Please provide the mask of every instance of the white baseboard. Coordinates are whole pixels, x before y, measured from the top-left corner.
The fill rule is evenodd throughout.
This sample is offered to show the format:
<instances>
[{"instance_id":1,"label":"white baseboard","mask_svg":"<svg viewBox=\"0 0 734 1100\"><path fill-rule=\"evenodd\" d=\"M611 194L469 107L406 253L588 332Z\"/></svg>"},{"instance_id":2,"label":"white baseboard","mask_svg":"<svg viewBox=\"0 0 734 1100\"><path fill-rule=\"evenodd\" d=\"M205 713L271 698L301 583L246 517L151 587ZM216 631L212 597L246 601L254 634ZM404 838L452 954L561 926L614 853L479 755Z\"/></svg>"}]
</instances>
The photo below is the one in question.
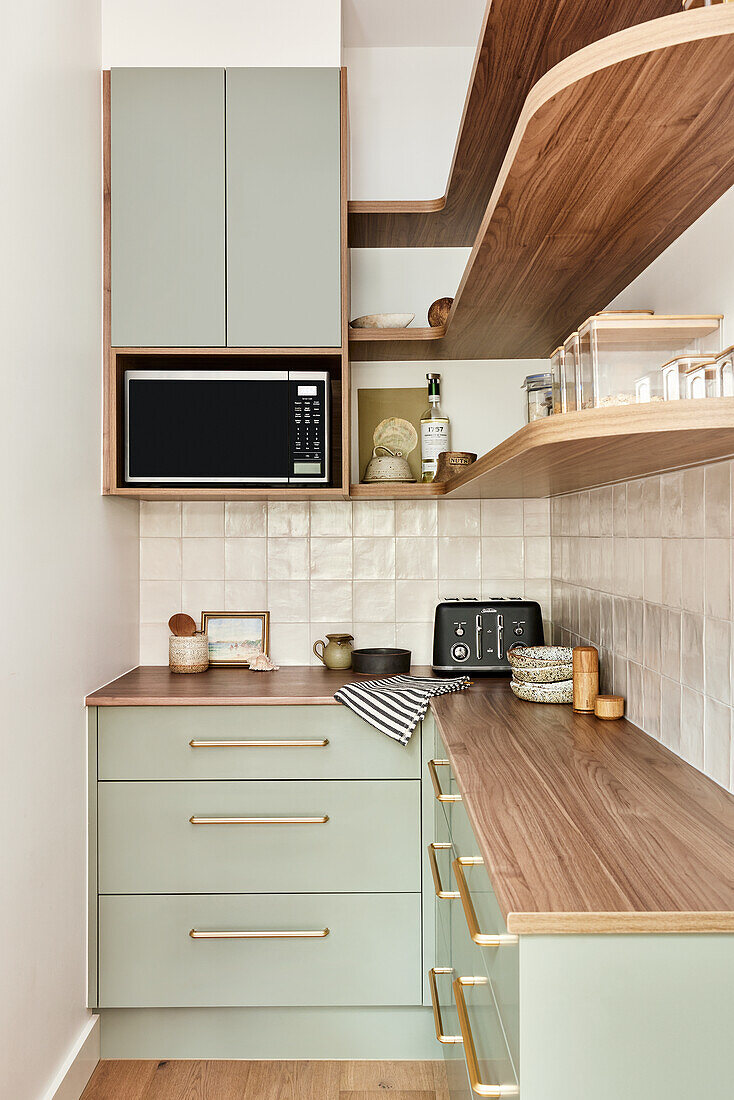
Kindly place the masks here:
<instances>
[{"instance_id":1,"label":"white baseboard","mask_svg":"<svg viewBox=\"0 0 734 1100\"><path fill-rule=\"evenodd\" d=\"M94 1015L88 1020L66 1058L56 1077L42 1100L79 1100L100 1058L100 1016Z\"/></svg>"}]
</instances>

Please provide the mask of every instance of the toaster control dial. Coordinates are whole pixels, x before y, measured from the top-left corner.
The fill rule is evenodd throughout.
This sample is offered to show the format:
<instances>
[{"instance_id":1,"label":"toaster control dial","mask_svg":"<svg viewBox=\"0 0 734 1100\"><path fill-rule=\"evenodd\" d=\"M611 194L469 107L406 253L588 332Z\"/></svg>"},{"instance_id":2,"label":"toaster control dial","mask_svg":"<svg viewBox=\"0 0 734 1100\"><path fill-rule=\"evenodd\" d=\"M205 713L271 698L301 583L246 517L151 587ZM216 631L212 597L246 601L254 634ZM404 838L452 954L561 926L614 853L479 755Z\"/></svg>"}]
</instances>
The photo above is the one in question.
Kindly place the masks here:
<instances>
[{"instance_id":1,"label":"toaster control dial","mask_svg":"<svg viewBox=\"0 0 734 1100\"><path fill-rule=\"evenodd\" d=\"M460 642L454 644L451 649L451 655L454 660L458 662L464 662L469 658L470 652L469 646L466 643Z\"/></svg>"}]
</instances>

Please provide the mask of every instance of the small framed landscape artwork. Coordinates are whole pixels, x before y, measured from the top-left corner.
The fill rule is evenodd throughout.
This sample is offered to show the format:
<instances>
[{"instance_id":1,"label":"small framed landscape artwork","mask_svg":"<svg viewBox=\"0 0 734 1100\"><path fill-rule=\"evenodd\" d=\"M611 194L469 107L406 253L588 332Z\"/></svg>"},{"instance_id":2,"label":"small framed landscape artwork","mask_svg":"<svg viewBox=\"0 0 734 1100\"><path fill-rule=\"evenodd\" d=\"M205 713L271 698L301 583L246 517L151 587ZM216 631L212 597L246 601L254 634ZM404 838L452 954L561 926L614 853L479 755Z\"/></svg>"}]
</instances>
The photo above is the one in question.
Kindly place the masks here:
<instances>
[{"instance_id":1,"label":"small framed landscape artwork","mask_svg":"<svg viewBox=\"0 0 734 1100\"><path fill-rule=\"evenodd\" d=\"M247 668L252 658L259 652L268 654L269 636L269 611L259 612L242 612L204 611L202 615L202 631L208 635L209 662L210 666Z\"/></svg>"}]
</instances>

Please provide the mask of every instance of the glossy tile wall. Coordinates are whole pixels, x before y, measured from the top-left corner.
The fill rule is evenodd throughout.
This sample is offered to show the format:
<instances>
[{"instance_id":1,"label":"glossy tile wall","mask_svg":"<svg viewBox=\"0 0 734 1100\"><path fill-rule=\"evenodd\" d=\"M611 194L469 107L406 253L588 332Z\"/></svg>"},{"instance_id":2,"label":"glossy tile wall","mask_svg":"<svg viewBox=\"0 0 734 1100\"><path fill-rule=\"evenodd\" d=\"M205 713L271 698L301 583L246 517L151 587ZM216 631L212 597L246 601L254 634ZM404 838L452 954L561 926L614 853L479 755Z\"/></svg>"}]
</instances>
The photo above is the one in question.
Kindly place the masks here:
<instances>
[{"instance_id":1,"label":"glossy tile wall","mask_svg":"<svg viewBox=\"0 0 734 1100\"><path fill-rule=\"evenodd\" d=\"M734 616L732 573L734 523L732 463L724 462L560 497L551 501L552 561L552 613L555 641L561 644L593 644L600 648L603 688L626 696L628 718L726 788L733 790L732 729L734 714L732 623Z\"/></svg>"},{"instance_id":2,"label":"glossy tile wall","mask_svg":"<svg viewBox=\"0 0 734 1100\"><path fill-rule=\"evenodd\" d=\"M188 611L198 621L202 610L271 610L271 653L279 664L316 664L311 645L327 631L350 631L360 646L397 645L412 649L414 663L430 663L433 614L438 598L459 595L523 595L540 601L547 619L550 611L550 508L548 500L211 503L141 502L140 525L140 659L143 664L166 664L168 659L168 617L176 610Z\"/></svg>"}]
</instances>

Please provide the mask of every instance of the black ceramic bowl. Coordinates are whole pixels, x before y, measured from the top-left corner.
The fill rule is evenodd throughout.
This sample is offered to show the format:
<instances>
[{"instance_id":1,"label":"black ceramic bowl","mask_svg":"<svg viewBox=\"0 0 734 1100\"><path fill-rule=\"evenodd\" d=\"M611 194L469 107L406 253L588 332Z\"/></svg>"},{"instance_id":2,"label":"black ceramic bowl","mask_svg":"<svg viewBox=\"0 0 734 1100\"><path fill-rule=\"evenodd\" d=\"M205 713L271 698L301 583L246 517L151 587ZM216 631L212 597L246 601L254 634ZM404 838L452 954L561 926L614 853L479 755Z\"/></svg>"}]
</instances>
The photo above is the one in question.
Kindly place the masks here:
<instances>
[{"instance_id":1,"label":"black ceramic bowl","mask_svg":"<svg viewBox=\"0 0 734 1100\"><path fill-rule=\"evenodd\" d=\"M364 648L352 650L352 668L355 673L377 676L408 673L410 669L411 651L406 649L384 648Z\"/></svg>"}]
</instances>

